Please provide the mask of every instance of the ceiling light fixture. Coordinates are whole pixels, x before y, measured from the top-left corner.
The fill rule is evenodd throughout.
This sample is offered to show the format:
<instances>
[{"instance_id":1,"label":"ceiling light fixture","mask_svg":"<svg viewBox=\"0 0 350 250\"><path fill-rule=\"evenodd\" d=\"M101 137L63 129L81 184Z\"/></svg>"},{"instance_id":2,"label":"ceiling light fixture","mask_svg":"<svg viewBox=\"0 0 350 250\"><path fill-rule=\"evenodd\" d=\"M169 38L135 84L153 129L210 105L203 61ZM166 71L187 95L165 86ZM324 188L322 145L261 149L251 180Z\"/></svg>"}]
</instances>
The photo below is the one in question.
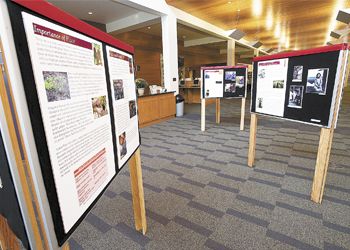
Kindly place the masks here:
<instances>
[{"instance_id":1,"label":"ceiling light fixture","mask_svg":"<svg viewBox=\"0 0 350 250\"><path fill-rule=\"evenodd\" d=\"M261 0L254 0L252 1L252 5L253 15L256 16L261 16L262 12L262 4Z\"/></svg>"},{"instance_id":2,"label":"ceiling light fixture","mask_svg":"<svg viewBox=\"0 0 350 250\"><path fill-rule=\"evenodd\" d=\"M150 25L149 27L148 25L147 29L151 29Z\"/></svg>"},{"instance_id":3,"label":"ceiling light fixture","mask_svg":"<svg viewBox=\"0 0 350 250\"><path fill-rule=\"evenodd\" d=\"M93 15L93 12L91 11L88 12L89 15Z\"/></svg>"},{"instance_id":4,"label":"ceiling light fixture","mask_svg":"<svg viewBox=\"0 0 350 250\"><path fill-rule=\"evenodd\" d=\"M277 22L276 26L275 27L274 33L274 37L277 38L280 36L281 32L281 27L280 22Z\"/></svg>"},{"instance_id":5,"label":"ceiling light fixture","mask_svg":"<svg viewBox=\"0 0 350 250\"><path fill-rule=\"evenodd\" d=\"M228 4L232 4L232 1L228 1Z\"/></svg>"},{"instance_id":6,"label":"ceiling light fixture","mask_svg":"<svg viewBox=\"0 0 350 250\"><path fill-rule=\"evenodd\" d=\"M333 10L332 16L330 20L330 25L329 25L327 33L325 35L325 39L324 43L326 44L328 42L329 36L332 30L334 30L336 28L336 24L337 20L336 20L339 10L343 8L345 4L345 0L337 0L337 1Z\"/></svg>"},{"instance_id":7,"label":"ceiling light fixture","mask_svg":"<svg viewBox=\"0 0 350 250\"><path fill-rule=\"evenodd\" d=\"M266 28L269 30L271 30L273 25L273 17L272 10L273 9L269 8L266 19Z\"/></svg>"}]
</instances>

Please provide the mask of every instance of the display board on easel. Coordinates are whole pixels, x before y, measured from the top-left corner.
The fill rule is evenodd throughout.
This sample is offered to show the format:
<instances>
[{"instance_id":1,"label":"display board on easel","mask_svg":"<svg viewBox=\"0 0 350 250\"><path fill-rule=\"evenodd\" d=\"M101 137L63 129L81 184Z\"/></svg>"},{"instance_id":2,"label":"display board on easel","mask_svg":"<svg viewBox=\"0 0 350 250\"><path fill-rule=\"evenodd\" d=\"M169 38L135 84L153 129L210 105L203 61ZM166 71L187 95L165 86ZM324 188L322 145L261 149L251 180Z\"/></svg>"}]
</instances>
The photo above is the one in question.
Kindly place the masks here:
<instances>
[{"instance_id":1,"label":"display board on easel","mask_svg":"<svg viewBox=\"0 0 350 250\"><path fill-rule=\"evenodd\" d=\"M256 59L254 63L251 111L260 114L269 115L329 128L331 124L332 117L338 83L336 81L340 51L327 51L320 53L283 58L259 61L261 59Z\"/></svg>"},{"instance_id":2,"label":"display board on easel","mask_svg":"<svg viewBox=\"0 0 350 250\"><path fill-rule=\"evenodd\" d=\"M240 130L244 129L245 104L245 100L247 93L247 88L248 66L213 66L211 67L201 67L201 77L202 81L201 86L201 130L205 132L205 110L206 104L205 99L216 98L216 123L220 123L220 98L242 98L241 115Z\"/></svg>"},{"instance_id":3,"label":"display board on easel","mask_svg":"<svg viewBox=\"0 0 350 250\"><path fill-rule=\"evenodd\" d=\"M265 115L294 121L321 127L321 132L312 190L311 199L319 204L322 200L332 142L333 132L336 127L340 106L344 84L348 68L348 55L349 53L347 44L339 44L340 45L327 46L319 48L301 51L292 52L254 58L253 83L252 87L250 139L248 157L248 165L252 168L255 158L255 153L257 126L257 115Z\"/></svg>"},{"instance_id":4,"label":"display board on easel","mask_svg":"<svg viewBox=\"0 0 350 250\"><path fill-rule=\"evenodd\" d=\"M143 191L140 164L140 153L138 149L140 145L135 82L134 82L133 47L116 40L108 35L69 15L45 1L19 1L7 1L7 5L13 33L13 39L17 52L21 75L25 81L23 85L36 147L38 154L42 178L50 209L44 212L50 214L59 246L63 245L68 238L96 203L121 168L131 159L132 173L133 198L137 198L138 207L144 211ZM143 222L135 225L145 233L145 213L141 214L137 213Z\"/></svg>"}]
</instances>

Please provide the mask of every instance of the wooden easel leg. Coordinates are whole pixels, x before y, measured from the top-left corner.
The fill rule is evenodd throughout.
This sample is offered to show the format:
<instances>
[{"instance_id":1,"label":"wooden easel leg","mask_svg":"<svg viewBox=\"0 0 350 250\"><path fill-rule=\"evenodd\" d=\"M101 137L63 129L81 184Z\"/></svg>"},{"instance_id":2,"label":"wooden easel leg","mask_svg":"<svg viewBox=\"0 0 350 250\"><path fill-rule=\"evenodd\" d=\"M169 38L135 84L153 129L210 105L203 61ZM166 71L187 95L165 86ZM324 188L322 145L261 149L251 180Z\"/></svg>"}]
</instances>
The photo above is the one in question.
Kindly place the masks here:
<instances>
[{"instance_id":1,"label":"wooden easel leg","mask_svg":"<svg viewBox=\"0 0 350 250\"><path fill-rule=\"evenodd\" d=\"M206 101L203 97L203 99L201 99L201 131L205 131L205 119L206 105Z\"/></svg>"},{"instance_id":2,"label":"wooden easel leg","mask_svg":"<svg viewBox=\"0 0 350 250\"><path fill-rule=\"evenodd\" d=\"M6 218L4 218L1 214L0 216L0 249L5 249L3 250L10 249L19 250L20 248L18 240L16 236L11 229L8 224Z\"/></svg>"},{"instance_id":3,"label":"wooden easel leg","mask_svg":"<svg viewBox=\"0 0 350 250\"><path fill-rule=\"evenodd\" d=\"M245 108L246 98L242 98L241 111L241 117L240 126L240 130L243 131L244 129L244 124L245 120L244 122L245 116Z\"/></svg>"},{"instance_id":4,"label":"wooden easel leg","mask_svg":"<svg viewBox=\"0 0 350 250\"><path fill-rule=\"evenodd\" d=\"M219 124L220 122L220 115L221 117L220 111L221 113L220 107L221 109L220 104L220 98L216 98L216 123Z\"/></svg>"},{"instance_id":5,"label":"wooden easel leg","mask_svg":"<svg viewBox=\"0 0 350 250\"><path fill-rule=\"evenodd\" d=\"M130 159L129 162L131 185L133 205L135 224L136 230L141 231L145 235L147 229L146 216L144 196L142 174L140 149L138 149Z\"/></svg>"},{"instance_id":6,"label":"wooden easel leg","mask_svg":"<svg viewBox=\"0 0 350 250\"><path fill-rule=\"evenodd\" d=\"M253 167L255 159L256 142L257 126L257 115L255 114L251 114L250 133L249 145L248 158L248 165L249 167Z\"/></svg>"},{"instance_id":7,"label":"wooden easel leg","mask_svg":"<svg viewBox=\"0 0 350 250\"><path fill-rule=\"evenodd\" d=\"M317 203L321 203L322 201L324 190L326 178L329 162L332 143L333 137L334 129L322 128L321 131L319 144L317 157L314 177L312 187L311 196L311 200Z\"/></svg>"},{"instance_id":8,"label":"wooden easel leg","mask_svg":"<svg viewBox=\"0 0 350 250\"><path fill-rule=\"evenodd\" d=\"M70 250L69 242L68 241L63 245L62 250Z\"/></svg>"}]
</instances>

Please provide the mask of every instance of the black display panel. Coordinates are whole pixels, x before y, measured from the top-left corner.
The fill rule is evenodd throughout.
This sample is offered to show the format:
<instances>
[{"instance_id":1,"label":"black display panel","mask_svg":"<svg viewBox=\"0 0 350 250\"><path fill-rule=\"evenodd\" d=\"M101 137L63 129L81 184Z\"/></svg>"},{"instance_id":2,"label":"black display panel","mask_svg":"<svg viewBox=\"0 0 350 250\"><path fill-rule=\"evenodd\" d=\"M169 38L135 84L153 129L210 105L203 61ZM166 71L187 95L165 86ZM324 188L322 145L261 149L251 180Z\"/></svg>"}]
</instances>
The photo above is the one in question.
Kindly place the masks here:
<instances>
[{"instance_id":1,"label":"black display panel","mask_svg":"<svg viewBox=\"0 0 350 250\"><path fill-rule=\"evenodd\" d=\"M58 243L61 247L90 211L102 195L117 174L121 170L122 166L118 166L117 140L115 132L116 128L114 117L115 114L112 103L113 98L111 89L112 87L109 80L108 63L106 53L106 46L114 46L101 42L102 46L100 49L104 56L102 61L94 57L98 61L94 64L98 64L106 68L105 73L109 110L108 114L103 114L104 116L109 117L111 128L114 157L113 162L116 174L111 179L98 194L94 200L75 222L73 226L66 232L65 230L59 202L56 184L54 178L48 145L48 140L44 125L38 93L33 70L33 65L29 48L24 24L22 14L24 12L75 32L80 32L36 13L17 4L11 1L7 1L15 44L26 97L36 146L39 153L39 160L48 200L49 201L51 213ZM137 150L138 146L135 150L127 152L132 154ZM126 158L122 159L127 162L131 155ZM96 113L99 118L98 109ZM123 51L127 53L131 55L128 51ZM89 37L92 39L98 39Z\"/></svg>"},{"instance_id":2,"label":"black display panel","mask_svg":"<svg viewBox=\"0 0 350 250\"><path fill-rule=\"evenodd\" d=\"M247 72L247 68L235 68L231 69L224 69L224 83L223 96L224 98L229 97L231 97L242 98L246 96L246 92ZM234 86L234 91L230 91L231 86ZM232 80L232 75L236 76ZM228 76L227 78L225 77Z\"/></svg>"},{"instance_id":3,"label":"black display panel","mask_svg":"<svg viewBox=\"0 0 350 250\"><path fill-rule=\"evenodd\" d=\"M254 62L251 108L251 112L275 116L287 119L325 127L329 127L330 125L334 96L334 91L338 83L335 82L337 75L340 50L320 53L303 55L298 56L273 60ZM264 99L268 95L259 94L257 89L257 84L260 80L260 91L262 88L262 84L271 84L273 90L280 87L284 89L284 102L280 103L282 112L278 115L270 113L271 109L264 109ZM261 70L263 64L272 63L282 60L288 60L285 79L278 81L271 79L270 83L265 82L261 83L261 79L266 72ZM271 98L275 98L276 95L271 94Z\"/></svg>"}]
</instances>

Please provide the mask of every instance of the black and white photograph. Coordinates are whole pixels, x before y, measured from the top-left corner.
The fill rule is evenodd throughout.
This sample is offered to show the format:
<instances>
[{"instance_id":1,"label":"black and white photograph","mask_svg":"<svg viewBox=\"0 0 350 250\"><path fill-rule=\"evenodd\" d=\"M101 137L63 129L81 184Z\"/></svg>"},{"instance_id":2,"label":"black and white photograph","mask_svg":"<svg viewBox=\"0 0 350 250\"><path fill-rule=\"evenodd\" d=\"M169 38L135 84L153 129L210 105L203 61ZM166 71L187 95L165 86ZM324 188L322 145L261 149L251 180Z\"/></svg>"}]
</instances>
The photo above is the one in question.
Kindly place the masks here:
<instances>
[{"instance_id":1,"label":"black and white photograph","mask_svg":"<svg viewBox=\"0 0 350 250\"><path fill-rule=\"evenodd\" d=\"M273 83L273 88L284 88L284 80L274 80Z\"/></svg>"},{"instance_id":2,"label":"black and white photograph","mask_svg":"<svg viewBox=\"0 0 350 250\"><path fill-rule=\"evenodd\" d=\"M301 110L302 106L303 94L304 86L296 85L291 85L290 87L289 94L289 98L288 107L293 108L300 108Z\"/></svg>"},{"instance_id":3,"label":"black and white photograph","mask_svg":"<svg viewBox=\"0 0 350 250\"><path fill-rule=\"evenodd\" d=\"M295 82L301 82L302 80L303 66L294 66L293 73L293 77L292 81Z\"/></svg>"},{"instance_id":4,"label":"black and white photograph","mask_svg":"<svg viewBox=\"0 0 350 250\"><path fill-rule=\"evenodd\" d=\"M263 108L263 98L258 98L258 108Z\"/></svg>"},{"instance_id":5,"label":"black and white photograph","mask_svg":"<svg viewBox=\"0 0 350 250\"><path fill-rule=\"evenodd\" d=\"M228 83L226 84L225 85L225 92L228 93L235 93L236 89L236 83Z\"/></svg>"},{"instance_id":6,"label":"black and white photograph","mask_svg":"<svg viewBox=\"0 0 350 250\"><path fill-rule=\"evenodd\" d=\"M325 95L327 86L328 76L329 69L327 68L322 68L318 69L309 69L308 71L307 80L306 93L310 93L314 94Z\"/></svg>"},{"instance_id":7,"label":"black and white photograph","mask_svg":"<svg viewBox=\"0 0 350 250\"><path fill-rule=\"evenodd\" d=\"M243 88L244 86L244 76L236 76L236 87L239 88Z\"/></svg>"},{"instance_id":8,"label":"black and white photograph","mask_svg":"<svg viewBox=\"0 0 350 250\"><path fill-rule=\"evenodd\" d=\"M260 69L262 70L259 70L258 76L260 79L264 79L266 75L265 69Z\"/></svg>"},{"instance_id":9,"label":"black and white photograph","mask_svg":"<svg viewBox=\"0 0 350 250\"><path fill-rule=\"evenodd\" d=\"M136 101L134 100L130 101L129 102L129 108L130 118L134 117L136 114Z\"/></svg>"},{"instance_id":10,"label":"black and white photograph","mask_svg":"<svg viewBox=\"0 0 350 250\"><path fill-rule=\"evenodd\" d=\"M225 71L225 80L228 81L235 81L236 77L236 71Z\"/></svg>"},{"instance_id":11,"label":"black and white photograph","mask_svg":"<svg viewBox=\"0 0 350 250\"><path fill-rule=\"evenodd\" d=\"M120 136L119 134L119 138L120 152L120 158L122 159L127 153L126 137L126 133L124 131Z\"/></svg>"},{"instance_id":12,"label":"black and white photograph","mask_svg":"<svg viewBox=\"0 0 350 250\"><path fill-rule=\"evenodd\" d=\"M123 81L122 79L116 79L118 80L113 80L114 94L115 100L123 99L124 98L124 94Z\"/></svg>"}]
</instances>

